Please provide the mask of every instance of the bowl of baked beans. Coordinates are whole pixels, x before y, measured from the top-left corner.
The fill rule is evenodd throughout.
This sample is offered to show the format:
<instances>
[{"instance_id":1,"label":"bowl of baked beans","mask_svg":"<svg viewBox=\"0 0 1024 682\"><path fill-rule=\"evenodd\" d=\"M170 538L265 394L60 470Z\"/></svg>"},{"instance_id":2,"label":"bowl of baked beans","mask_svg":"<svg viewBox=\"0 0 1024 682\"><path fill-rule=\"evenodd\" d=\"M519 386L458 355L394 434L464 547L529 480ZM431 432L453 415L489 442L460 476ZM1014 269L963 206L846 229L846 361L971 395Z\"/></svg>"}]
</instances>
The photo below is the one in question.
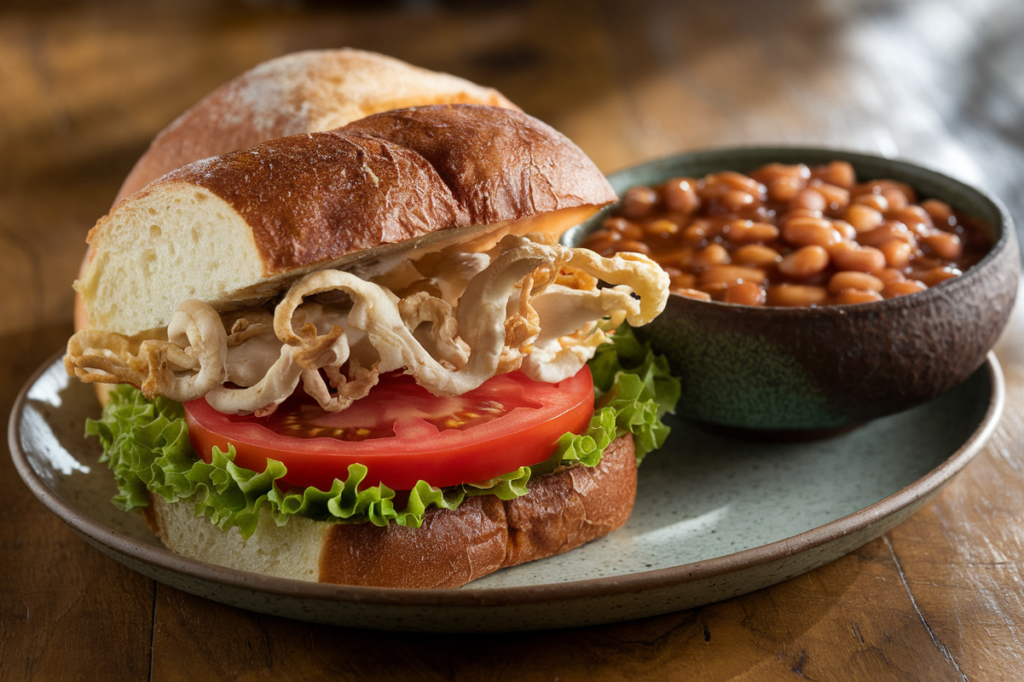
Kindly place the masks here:
<instances>
[{"instance_id":1,"label":"bowl of baked beans","mask_svg":"<svg viewBox=\"0 0 1024 682\"><path fill-rule=\"evenodd\" d=\"M653 323L635 331L666 356L683 383L681 415L707 424L781 436L831 432L898 412L935 397L969 377L983 361L1005 324L1016 297L1020 257L1011 217L996 197L945 175L904 161L836 150L797 148L738 148L691 153L650 162L609 176L621 200L565 235L563 242L602 253L640 252L657 261L670 276L672 295L665 312Z\"/></svg>"}]
</instances>

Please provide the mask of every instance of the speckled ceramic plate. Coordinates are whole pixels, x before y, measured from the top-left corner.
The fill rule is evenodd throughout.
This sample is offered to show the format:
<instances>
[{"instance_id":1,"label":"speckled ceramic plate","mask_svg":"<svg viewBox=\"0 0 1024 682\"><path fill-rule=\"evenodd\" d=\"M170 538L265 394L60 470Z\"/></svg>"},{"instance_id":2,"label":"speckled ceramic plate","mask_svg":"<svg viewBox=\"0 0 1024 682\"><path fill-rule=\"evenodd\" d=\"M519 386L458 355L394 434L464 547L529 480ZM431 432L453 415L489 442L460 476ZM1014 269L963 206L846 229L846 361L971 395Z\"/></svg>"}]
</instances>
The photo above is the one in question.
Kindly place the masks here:
<instances>
[{"instance_id":1,"label":"speckled ceramic plate","mask_svg":"<svg viewBox=\"0 0 1024 682\"><path fill-rule=\"evenodd\" d=\"M499 631L556 628L620 621L699 606L776 584L833 560L879 536L922 507L976 455L997 423L1004 401L1002 373L992 354L968 380L938 399L831 439L801 444L757 444L709 434L684 423L676 423L666 448L649 456L641 468L636 509L624 529L567 554L500 571L461 589L403 590L325 585L268 577L227 569L179 556L162 549L138 515L118 512L109 501L115 488L106 466L97 464L98 444L83 437L85 419L99 412L92 388L69 380L58 358L40 369L21 392L10 420L9 443L18 471L37 497L89 543L135 570L178 589L243 608L309 621L385 629L444 631Z\"/></svg>"}]
</instances>

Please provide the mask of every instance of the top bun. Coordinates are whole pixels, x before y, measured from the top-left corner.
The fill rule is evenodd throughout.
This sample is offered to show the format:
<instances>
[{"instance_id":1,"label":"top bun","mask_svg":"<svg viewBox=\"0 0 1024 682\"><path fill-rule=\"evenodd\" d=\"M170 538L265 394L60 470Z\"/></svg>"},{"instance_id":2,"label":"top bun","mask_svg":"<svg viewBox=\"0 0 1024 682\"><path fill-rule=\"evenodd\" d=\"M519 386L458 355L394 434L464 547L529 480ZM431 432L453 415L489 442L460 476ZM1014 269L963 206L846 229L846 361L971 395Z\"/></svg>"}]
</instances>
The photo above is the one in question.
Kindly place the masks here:
<instances>
[{"instance_id":1,"label":"top bun","mask_svg":"<svg viewBox=\"0 0 1024 682\"><path fill-rule=\"evenodd\" d=\"M115 199L114 204L175 169L198 160L246 148L280 137L335 129L369 115L393 109L434 104L457 103L481 104L509 108L518 108L496 90L482 87L460 78L419 68L386 56L353 49L302 51L260 64L212 92L160 132L126 178ZM91 327L82 296L76 294L74 318L76 331ZM90 246L83 259L78 278L83 279L94 252Z\"/></svg>"},{"instance_id":2,"label":"top bun","mask_svg":"<svg viewBox=\"0 0 1024 682\"><path fill-rule=\"evenodd\" d=\"M412 66L399 60L374 53L350 49L299 52L264 62L215 90L161 131L127 177L116 198L115 203L169 172L200 159L250 147L265 141L287 136L335 129L375 113L414 106L451 103L464 103L517 108L495 89L482 87L460 78Z\"/></svg>"},{"instance_id":3,"label":"top bun","mask_svg":"<svg viewBox=\"0 0 1024 682\"><path fill-rule=\"evenodd\" d=\"M270 297L296 278L314 269L339 268L369 272L409 255L410 250L516 232L544 231L558 235L616 197L598 168L572 142L547 125L518 111L473 105L443 105L380 113L333 131L289 137L191 164L158 180L122 202L89 233L96 255L77 287L86 302L91 327L130 335L167 326L174 309L186 299L198 299L223 310Z\"/></svg>"}]
</instances>

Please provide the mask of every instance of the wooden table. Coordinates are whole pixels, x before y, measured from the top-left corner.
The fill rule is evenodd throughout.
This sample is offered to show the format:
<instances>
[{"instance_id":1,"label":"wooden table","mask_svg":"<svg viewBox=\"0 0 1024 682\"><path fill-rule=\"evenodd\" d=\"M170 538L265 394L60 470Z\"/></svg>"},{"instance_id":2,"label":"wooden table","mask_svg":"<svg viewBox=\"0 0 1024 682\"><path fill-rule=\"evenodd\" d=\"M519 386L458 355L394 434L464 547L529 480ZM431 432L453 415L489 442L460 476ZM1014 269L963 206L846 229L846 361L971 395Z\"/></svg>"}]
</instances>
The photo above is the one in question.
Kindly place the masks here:
<instances>
[{"instance_id":1,"label":"wooden table","mask_svg":"<svg viewBox=\"0 0 1024 682\"><path fill-rule=\"evenodd\" d=\"M154 133L216 85L265 59L299 49L348 45L370 49L497 87L526 110L567 133L606 171L682 150L747 143L814 143L899 155L988 187L1003 198L1024 225L1024 40L1024 4L1011 0L980 4L938 0L909 3L746 2L510 2L461 8L462 2L389 3L369 12L356 3L183 1L175 3L17 3L0 11L0 350L0 414L6 414L27 375L63 344L71 329L71 289L87 230L107 209L122 179ZM89 548L31 496L5 455L0 460L6 495L0 510L0 679L207 680L287 678L551 679L840 679L1005 680L1024 676L1024 310L1020 309L996 350L1007 378L1007 413L985 451L929 506L889 534L846 557L784 584L712 606L633 622L576 630L491 636L395 634L316 626L241 611L160 586Z\"/></svg>"}]
</instances>

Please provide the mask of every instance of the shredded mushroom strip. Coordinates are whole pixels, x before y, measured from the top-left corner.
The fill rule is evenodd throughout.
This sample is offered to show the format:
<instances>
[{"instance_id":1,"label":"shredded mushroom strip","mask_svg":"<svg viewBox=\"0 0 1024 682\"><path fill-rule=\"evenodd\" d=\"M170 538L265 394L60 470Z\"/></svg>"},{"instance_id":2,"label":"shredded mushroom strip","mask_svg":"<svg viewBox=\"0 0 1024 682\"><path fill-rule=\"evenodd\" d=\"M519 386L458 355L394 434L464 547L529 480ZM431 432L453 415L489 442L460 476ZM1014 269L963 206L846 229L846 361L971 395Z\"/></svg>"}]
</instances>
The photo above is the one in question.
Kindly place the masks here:
<instances>
[{"instance_id":1,"label":"shredded mushroom strip","mask_svg":"<svg viewBox=\"0 0 1024 682\"><path fill-rule=\"evenodd\" d=\"M421 290L401 298L385 286L333 269L311 273L295 283L275 309L271 325L268 313L234 314L229 336L220 315L204 302L188 301L178 307L167 330L167 339L132 337L101 331L81 331L71 339L65 361L68 371L85 381L128 382L140 387L147 396L162 395L181 402L205 396L214 408L226 414L268 414L293 393L299 383L327 411L341 411L369 392L380 373L403 370L434 395L457 396L474 389L496 374L520 369L537 381L558 382L576 373L623 318L633 325L646 324L662 311L668 295L668 277L656 264L640 254L623 253L606 259L589 251L541 243L526 237L507 235L490 254L490 262L467 281L455 307L449 301ZM350 310L303 300L327 292L343 292L352 301ZM614 286L596 289L598 278Z\"/></svg>"}]
</instances>

